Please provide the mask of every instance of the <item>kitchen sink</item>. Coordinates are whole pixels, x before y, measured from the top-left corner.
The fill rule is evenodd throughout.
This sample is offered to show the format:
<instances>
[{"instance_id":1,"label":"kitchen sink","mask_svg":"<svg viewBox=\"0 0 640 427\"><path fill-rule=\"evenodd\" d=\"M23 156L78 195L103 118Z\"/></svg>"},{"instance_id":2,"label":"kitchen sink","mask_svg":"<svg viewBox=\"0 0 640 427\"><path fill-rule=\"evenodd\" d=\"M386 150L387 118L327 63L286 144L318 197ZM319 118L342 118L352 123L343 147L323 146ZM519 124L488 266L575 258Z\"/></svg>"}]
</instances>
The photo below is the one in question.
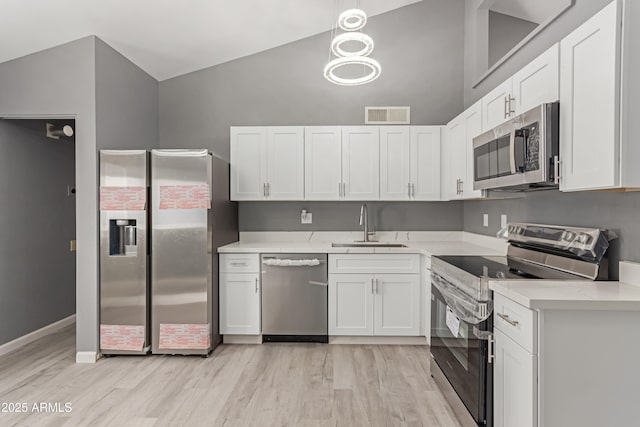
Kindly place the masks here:
<instances>
[{"instance_id":1,"label":"kitchen sink","mask_svg":"<svg viewBox=\"0 0 640 427\"><path fill-rule=\"evenodd\" d=\"M332 247L374 247L397 248L408 247L404 244L400 243L376 242L370 241L372 242L358 242L336 243L332 243Z\"/></svg>"}]
</instances>

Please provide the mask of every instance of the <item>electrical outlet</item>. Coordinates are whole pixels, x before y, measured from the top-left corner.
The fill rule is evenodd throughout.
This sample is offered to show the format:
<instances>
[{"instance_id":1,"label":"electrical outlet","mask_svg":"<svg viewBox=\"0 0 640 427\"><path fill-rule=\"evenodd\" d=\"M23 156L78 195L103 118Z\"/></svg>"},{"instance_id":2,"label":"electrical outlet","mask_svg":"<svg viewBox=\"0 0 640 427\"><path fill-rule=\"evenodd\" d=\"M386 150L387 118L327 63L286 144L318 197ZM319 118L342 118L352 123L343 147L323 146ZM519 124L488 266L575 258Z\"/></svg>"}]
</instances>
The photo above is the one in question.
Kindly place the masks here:
<instances>
[{"instance_id":1,"label":"electrical outlet","mask_svg":"<svg viewBox=\"0 0 640 427\"><path fill-rule=\"evenodd\" d=\"M301 215L301 224L312 224L312 213L307 212L306 210L302 210Z\"/></svg>"},{"instance_id":2,"label":"electrical outlet","mask_svg":"<svg viewBox=\"0 0 640 427\"><path fill-rule=\"evenodd\" d=\"M483 214L483 225L484 227L488 227L489 225L489 217L488 213L484 213L486 214Z\"/></svg>"},{"instance_id":3,"label":"electrical outlet","mask_svg":"<svg viewBox=\"0 0 640 427\"><path fill-rule=\"evenodd\" d=\"M507 221L507 216L506 214L502 214L501 217L501 228L505 228L506 227L508 222Z\"/></svg>"}]
</instances>

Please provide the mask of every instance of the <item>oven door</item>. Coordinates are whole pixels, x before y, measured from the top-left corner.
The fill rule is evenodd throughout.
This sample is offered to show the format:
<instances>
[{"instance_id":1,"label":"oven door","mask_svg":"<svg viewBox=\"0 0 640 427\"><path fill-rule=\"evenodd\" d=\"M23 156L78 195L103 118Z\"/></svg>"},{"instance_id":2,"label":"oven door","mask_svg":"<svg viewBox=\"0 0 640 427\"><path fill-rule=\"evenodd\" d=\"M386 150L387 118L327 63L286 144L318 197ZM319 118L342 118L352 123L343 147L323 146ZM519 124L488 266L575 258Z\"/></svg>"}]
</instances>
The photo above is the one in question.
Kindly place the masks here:
<instances>
[{"instance_id":1,"label":"oven door","mask_svg":"<svg viewBox=\"0 0 640 427\"><path fill-rule=\"evenodd\" d=\"M492 365L488 365L488 347L487 334L492 331L492 315L479 324L472 324L461 319L455 314L455 308L449 307L438 287L432 286L431 325L431 352L434 359L469 412L479 425L491 425L492 411Z\"/></svg>"}]
</instances>

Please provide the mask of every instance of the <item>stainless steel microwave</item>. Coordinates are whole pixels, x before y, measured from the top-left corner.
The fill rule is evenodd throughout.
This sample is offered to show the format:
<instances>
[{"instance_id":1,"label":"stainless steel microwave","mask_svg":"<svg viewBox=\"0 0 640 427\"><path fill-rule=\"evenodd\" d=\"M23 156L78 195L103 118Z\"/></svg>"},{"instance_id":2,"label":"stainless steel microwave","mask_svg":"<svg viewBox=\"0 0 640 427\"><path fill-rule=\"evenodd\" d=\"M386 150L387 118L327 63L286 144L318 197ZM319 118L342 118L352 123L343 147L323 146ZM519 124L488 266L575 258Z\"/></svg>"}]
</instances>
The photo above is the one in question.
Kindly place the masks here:
<instances>
[{"instance_id":1,"label":"stainless steel microwave","mask_svg":"<svg viewBox=\"0 0 640 427\"><path fill-rule=\"evenodd\" d=\"M559 180L559 102L540 105L473 139L474 190L492 190L521 191L558 188Z\"/></svg>"}]
</instances>

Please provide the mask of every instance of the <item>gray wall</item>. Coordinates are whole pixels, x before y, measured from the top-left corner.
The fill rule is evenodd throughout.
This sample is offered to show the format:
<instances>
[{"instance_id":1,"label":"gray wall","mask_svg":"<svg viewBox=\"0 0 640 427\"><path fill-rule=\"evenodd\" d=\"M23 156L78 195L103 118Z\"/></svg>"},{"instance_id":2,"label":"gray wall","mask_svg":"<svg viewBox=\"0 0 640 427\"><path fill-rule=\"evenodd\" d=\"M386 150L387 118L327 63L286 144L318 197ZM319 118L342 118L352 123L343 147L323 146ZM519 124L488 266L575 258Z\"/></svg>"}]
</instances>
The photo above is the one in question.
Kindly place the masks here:
<instances>
[{"instance_id":1,"label":"gray wall","mask_svg":"<svg viewBox=\"0 0 640 427\"><path fill-rule=\"evenodd\" d=\"M74 138L62 138L58 141L46 138L46 120L0 120L0 199L6 202L0 212L0 345L71 315L75 313L75 253L69 252L69 241L75 239L75 196L68 196L67 187L75 185Z\"/></svg>"},{"instance_id":2,"label":"gray wall","mask_svg":"<svg viewBox=\"0 0 640 427\"><path fill-rule=\"evenodd\" d=\"M76 237L78 246L76 276L77 351L95 351L98 345L97 334L98 269L97 179L95 109L95 37L87 37L64 45L0 64L0 117L74 116L76 121L76 185L77 189L76 206Z\"/></svg>"},{"instance_id":3,"label":"gray wall","mask_svg":"<svg viewBox=\"0 0 640 427\"><path fill-rule=\"evenodd\" d=\"M96 37L96 113L97 145L98 149L145 149L158 148L159 140L158 136L159 128L159 82L104 42Z\"/></svg>"},{"instance_id":4,"label":"gray wall","mask_svg":"<svg viewBox=\"0 0 640 427\"><path fill-rule=\"evenodd\" d=\"M514 47L527 35L539 25L536 23L500 13L489 11L488 16L489 20L488 37L489 35L488 48L488 61L489 67L493 65Z\"/></svg>"},{"instance_id":5,"label":"gray wall","mask_svg":"<svg viewBox=\"0 0 640 427\"><path fill-rule=\"evenodd\" d=\"M470 106L484 95L504 81L547 49L572 31L605 6L613 0L575 0L575 4L556 20L544 29L476 87L473 87L482 73L476 69L476 53L479 46L476 33L477 7L483 0L465 0L465 35L464 60L465 64L464 73L464 101L465 107Z\"/></svg>"},{"instance_id":6,"label":"gray wall","mask_svg":"<svg viewBox=\"0 0 640 427\"><path fill-rule=\"evenodd\" d=\"M239 204L239 231L353 231L363 229L358 225L361 202L244 202ZM455 231L462 229L463 223L462 202L367 202L370 228L379 231ZM313 214L313 224L303 226L300 222L301 209L306 209Z\"/></svg>"},{"instance_id":7,"label":"gray wall","mask_svg":"<svg viewBox=\"0 0 640 427\"><path fill-rule=\"evenodd\" d=\"M70 43L0 64L0 117L76 117L76 179L77 187L76 210L76 237L78 244L76 276L76 351L98 351L98 187L97 148L150 148L158 146L158 85L156 81L94 36L90 36Z\"/></svg>"},{"instance_id":8,"label":"gray wall","mask_svg":"<svg viewBox=\"0 0 640 427\"><path fill-rule=\"evenodd\" d=\"M328 59L330 36L328 32L223 64L161 82L160 87L160 144L162 148L185 147L193 148L200 147L208 148L225 159L229 159L229 127L247 125L355 125L364 123L364 106L410 105L413 124L444 124L463 110L462 94L463 64L464 0L424 0L417 3L371 18L364 31L375 41L374 57L381 62L382 76L373 83L357 87L342 87L334 85L323 79L322 70Z\"/></svg>"},{"instance_id":9,"label":"gray wall","mask_svg":"<svg viewBox=\"0 0 640 427\"><path fill-rule=\"evenodd\" d=\"M371 18L364 31L375 41L374 57L381 62L382 76L373 83L357 87L339 87L325 80L321 72L328 59L330 36L328 32L253 55L165 81L160 83L160 147L165 148L183 147L187 148L206 147L224 158L229 159L229 127L248 125L349 125L364 124L364 106L411 105L411 121L415 124L444 124L463 110L463 68L464 0L425 0L417 3ZM304 203L314 212L314 225L302 227L299 221L301 203L239 203L240 230L356 230L359 203ZM461 228L461 208L458 204L390 203L370 204L378 213L382 229L448 230Z\"/></svg>"}]
</instances>

